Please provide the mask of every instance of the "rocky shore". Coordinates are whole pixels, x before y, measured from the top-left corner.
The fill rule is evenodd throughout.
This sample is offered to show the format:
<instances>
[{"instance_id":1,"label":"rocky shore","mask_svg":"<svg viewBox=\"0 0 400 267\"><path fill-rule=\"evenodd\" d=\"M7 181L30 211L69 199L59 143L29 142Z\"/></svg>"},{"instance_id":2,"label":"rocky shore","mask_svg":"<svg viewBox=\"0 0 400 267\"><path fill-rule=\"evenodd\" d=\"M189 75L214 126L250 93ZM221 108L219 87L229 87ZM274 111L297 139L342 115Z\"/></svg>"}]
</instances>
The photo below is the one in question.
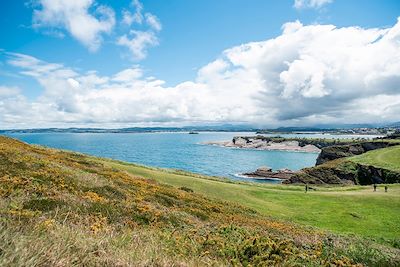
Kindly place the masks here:
<instances>
[{"instance_id":1,"label":"rocky shore","mask_svg":"<svg viewBox=\"0 0 400 267\"><path fill-rule=\"evenodd\" d=\"M281 179L283 184L359 184L363 185L381 183L399 183L400 179L400 172L384 168L380 166L374 166L374 162L366 164L362 164L345 159L349 157L362 154L372 150L387 148L400 145L400 140L398 137L390 138L378 138L373 140L365 141L350 139L343 140L333 139L325 139L268 137L259 135L257 136L238 136L229 141L206 142L204 144L246 149L269 150L278 150L320 153L316 162L316 166L302 169L298 171L291 171L286 169L274 171L268 167L260 167L255 171L241 174L242 177L264 180L273 179Z\"/></svg>"},{"instance_id":2,"label":"rocky shore","mask_svg":"<svg viewBox=\"0 0 400 267\"><path fill-rule=\"evenodd\" d=\"M393 138L392 140L384 139L377 139L372 141L360 142L355 142L351 144L330 146L323 148L317 159L316 166L302 169L298 172L288 179L283 181L284 184L358 184L363 185L385 183L400 183L400 172L396 170L391 169L380 166L374 166L375 162L373 161L361 164L347 159L346 158L365 153L372 150L382 149L386 149L390 147L400 145L400 139Z\"/></svg>"},{"instance_id":3,"label":"rocky shore","mask_svg":"<svg viewBox=\"0 0 400 267\"><path fill-rule=\"evenodd\" d=\"M246 173L241 174L246 177L260 179L270 179L270 178L286 180L286 179L290 179L292 176L296 174L296 172L286 169L279 170L274 172L271 168L267 167L261 167L256 170L257 171Z\"/></svg>"},{"instance_id":4,"label":"rocky shore","mask_svg":"<svg viewBox=\"0 0 400 267\"><path fill-rule=\"evenodd\" d=\"M318 153L322 150L316 146L311 144L303 144L296 140L278 140L280 139L274 140L269 138L265 138L258 136L252 137L235 137L230 141L214 141L204 142L203 144L237 148L247 149L268 150L273 150L290 151L301 152Z\"/></svg>"}]
</instances>

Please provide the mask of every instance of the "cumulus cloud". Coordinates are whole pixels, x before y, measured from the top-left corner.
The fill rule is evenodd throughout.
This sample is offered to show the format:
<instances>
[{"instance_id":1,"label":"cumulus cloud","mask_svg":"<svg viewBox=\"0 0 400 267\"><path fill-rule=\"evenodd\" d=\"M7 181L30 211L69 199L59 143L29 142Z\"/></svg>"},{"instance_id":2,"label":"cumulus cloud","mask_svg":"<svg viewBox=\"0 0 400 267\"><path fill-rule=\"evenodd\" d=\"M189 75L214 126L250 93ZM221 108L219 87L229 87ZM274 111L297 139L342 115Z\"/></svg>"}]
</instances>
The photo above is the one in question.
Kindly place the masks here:
<instances>
[{"instance_id":1,"label":"cumulus cloud","mask_svg":"<svg viewBox=\"0 0 400 267\"><path fill-rule=\"evenodd\" d=\"M0 96L0 123L12 123L37 121L50 124L59 123L94 123L103 124L118 123L122 124L171 123L182 124L219 122L246 122L263 126L296 125L309 125L319 123L355 123L400 121L400 20L390 28L372 28L348 27L338 28L333 25L303 25L297 21L284 24L281 35L265 41L248 43L225 50L219 58L199 69L196 80L183 82L173 87L166 87L164 81L147 76L139 66L133 66L110 76L101 76L95 71L82 73L60 64L48 63L27 55L9 54L8 64L20 69L20 75L27 75L37 80L43 87L43 93L37 100L28 100L17 91L4 90L6 97Z\"/></svg>"},{"instance_id":2,"label":"cumulus cloud","mask_svg":"<svg viewBox=\"0 0 400 267\"><path fill-rule=\"evenodd\" d=\"M134 67L132 68L126 69L120 72L119 72L113 76L112 80L118 82L131 82L137 80L142 77L143 73L141 69L138 67Z\"/></svg>"},{"instance_id":3,"label":"cumulus cloud","mask_svg":"<svg viewBox=\"0 0 400 267\"><path fill-rule=\"evenodd\" d=\"M147 24L154 30L156 31L160 31L162 29L162 25L157 16L154 15L150 13L146 13L145 15Z\"/></svg>"},{"instance_id":4,"label":"cumulus cloud","mask_svg":"<svg viewBox=\"0 0 400 267\"><path fill-rule=\"evenodd\" d=\"M142 24L143 20L144 17L142 13L143 9L143 6L139 0L134 0L131 2L131 6L135 9L135 12L133 14L131 11L124 9L122 12L123 17L122 22L123 23L131 27L132 23Z\"/></svg>"},{"instance_id":5,"label":"cumulus cloud","mask_svg":"<svg viewBox=\"0 0 400 267\"><path fill-rule=\"evenodd\" d=\"M115 16L114 12L111 8L104 5L99 5L95 6L93 0L70 1L71 0L38 0L38 9L35 9L33 15L33 24L35 28L51 27L69 32L72 36L84 45L91 51L95 51L100 47L102 40L102 35L110 33L115 25ZM89 9L95 7L95 12L90 12Z\"/></svg>"},{"instance_id":6,"label":"cumulus cloud","mask_svg":"<svg viewBox=\"0 0 400 267\"><path fill-rule=\"evenodd\" d=\"M19 88L15 87L0 86L0 99L4 99L10 97L12 97L16 95L20 92Z\"/></svg>"},{"instance_id":7,"label":"cumulus cloud","mask_svg":"<svg viewBox=\"0 0 400 267\"><path fill-rule=\"evenodd\" d=\"M133 25L135 23L142 26L148 28L144 30L131 29L129 33L121 35L117 40L117 44L121 46L126 47L129 51L133 60L140 60L144 59L147 55L147 51L149 47L157 46L159 42L157 35L157 32L161 31L162 25L158 17L150 13L143 14L143 7L142 3L138 0L133 0L131 5L135 10L134 14L127 10L122 10L123 19L122 17L122 23L129 26Z\"/></svg>"},{"instance_id":8,"label":"cumulus cloud","mask_svg":"<svg viewBox=\"0 0 400 267\"><path fill-rule=\"evenodd\" d=\"M294 8L298 9L307 8L311 8L318 9L325 5L333 2L333 0L295 0L294 3Z\"/></svg>"},{"instance_id":9,"label":"cumulus cloud","mask_svg":"<svg viewBox=\"0 0 400 267\"><path fill-rule=\"evenodd\" d=\"M117 44L123 46L127 47L131 53L132 59L137 60L141 60L147 57L147 49L151 46L155 46L159 44L158 39L156 35L153 31L141 31L131 30L129 34L125 34L118 38Z\"/></svg>"},{"instance_id":10,"label":"cumulus cloud","mask_svg":"<svg viewBox=\"0 0 400 267\"><path fill-rule=\"evenodd\" d=\"M85 46L92 52L98 51L103 41L104 36L111 34L116 24L115 13L111 7L99 4L94 0L82 0L78 1L62 0L37 0L34 5L33 18L33 27L42 31L42 33L63 38L65 31ZM114 43L127 49L133 60L143 60L147 55L147 49L159 45L158 33L162 28L162 24L157 16L148 12L144 13L144 5L138 0L132 0L130 4L130 9L123 8L122 13L122 17L119 26L124 26L116 29L115 33L117 37L114 41Z\"/></svg>"}]
</instances>

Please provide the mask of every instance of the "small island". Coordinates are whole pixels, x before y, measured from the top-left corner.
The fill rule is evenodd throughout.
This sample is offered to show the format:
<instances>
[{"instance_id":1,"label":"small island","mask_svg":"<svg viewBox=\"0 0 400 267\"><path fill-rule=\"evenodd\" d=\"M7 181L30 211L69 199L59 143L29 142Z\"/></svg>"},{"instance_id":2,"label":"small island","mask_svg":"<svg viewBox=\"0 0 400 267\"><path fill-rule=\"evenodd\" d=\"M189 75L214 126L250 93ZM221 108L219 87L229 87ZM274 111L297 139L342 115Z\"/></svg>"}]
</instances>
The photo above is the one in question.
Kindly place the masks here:
<instances>
[{"instance_id":1,"label":"small island","mask_svg":"<svg viewBox=\"0 0 400 267\"><path fill-rule=\"evenodd\" d=\"M228 141L210 141L201 143L207 145L213 145L225 147L237 148L246 149L267 150L290 151L298 152L315 153L320 153L322 148L334 145L343 145L348 144L353 142L365 140L366 139L337 139L315 138L298 138L274 137L268 137L261 135L257 135L255 136L235 136L232 140Z\"/></svg>"}]
</instances>

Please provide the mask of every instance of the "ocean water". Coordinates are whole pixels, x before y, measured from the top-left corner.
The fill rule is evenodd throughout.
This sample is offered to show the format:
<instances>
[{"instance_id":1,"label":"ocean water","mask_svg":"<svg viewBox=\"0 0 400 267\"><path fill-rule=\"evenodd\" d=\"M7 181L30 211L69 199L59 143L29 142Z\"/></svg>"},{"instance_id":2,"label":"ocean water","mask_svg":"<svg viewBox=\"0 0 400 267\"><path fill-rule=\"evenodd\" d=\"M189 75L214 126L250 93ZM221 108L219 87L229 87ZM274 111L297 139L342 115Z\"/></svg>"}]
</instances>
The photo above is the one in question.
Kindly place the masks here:
<instances>
[{"instance_id":1,"label":"ocean water","mask_svg":"<svg viewBox=\"0 0 400 267\"><path fill-rule=\"evenodd\" d=\"M254 135L254 133L208 132L202 132L198 134L176 133L134 133L130 134L124 133L17 133L8 135L28 143L42 145L50 147L75 151L97 156L111 158L144 165L166 168L179 169L201 174L226 177L237 180L250 180L245 178L241 178L239 174L254 170L261 166L268 166L274 169L286 168L296 170L314 165L318 154L314 153L289 152L285 151L270 151L248 150L205 145L200 142L230 140L233 136L248 135ZM307 133L306 137L313 137Z\"/></svg>"}]
</instances>

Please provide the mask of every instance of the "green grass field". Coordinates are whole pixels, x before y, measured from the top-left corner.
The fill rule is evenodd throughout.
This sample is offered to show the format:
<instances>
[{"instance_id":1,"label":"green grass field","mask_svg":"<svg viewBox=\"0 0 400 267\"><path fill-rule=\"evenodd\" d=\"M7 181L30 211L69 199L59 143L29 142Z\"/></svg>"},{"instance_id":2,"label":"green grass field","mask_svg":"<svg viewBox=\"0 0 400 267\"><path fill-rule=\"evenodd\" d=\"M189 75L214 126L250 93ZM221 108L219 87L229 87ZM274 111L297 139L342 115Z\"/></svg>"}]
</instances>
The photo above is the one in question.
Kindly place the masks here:
<instances>
[{"instance_id":1,"label":"green grass field","mask_svg":"<svg viewBox=\"0 0 400 267\"><path fill-rule=\"evenodd\" d=\"M321 228L339 233L352 234L379 239L400 240L400 184L390 185L387 194L383 189L383 185L379 187L377 192L373 192L372 186L322 187L318 187L316 191L305 193L303 186L280 185L270 185L250 183L234 183L215 180L183 173L178 173L111 161L106 161L115 168L125 170L134 175L153 179L159 182L177 187L186 186L197 192L213 198L235 202L254 209L263 214L272 217Z\"/></svg>"},{"instance_id":2,"label":"green grass field","mask_svg":"<svg viewBox=\"0 0 400 267\"><path fill-rule=\"evenodd\" d=\"M356 156L350 158L348 159L352 161L360 164L367 165L373 165L373 166L387 169L395 171L400 171L400 146L394 146L389 148L370 151L366 153Z\"/></svg>"}]
</instances>

